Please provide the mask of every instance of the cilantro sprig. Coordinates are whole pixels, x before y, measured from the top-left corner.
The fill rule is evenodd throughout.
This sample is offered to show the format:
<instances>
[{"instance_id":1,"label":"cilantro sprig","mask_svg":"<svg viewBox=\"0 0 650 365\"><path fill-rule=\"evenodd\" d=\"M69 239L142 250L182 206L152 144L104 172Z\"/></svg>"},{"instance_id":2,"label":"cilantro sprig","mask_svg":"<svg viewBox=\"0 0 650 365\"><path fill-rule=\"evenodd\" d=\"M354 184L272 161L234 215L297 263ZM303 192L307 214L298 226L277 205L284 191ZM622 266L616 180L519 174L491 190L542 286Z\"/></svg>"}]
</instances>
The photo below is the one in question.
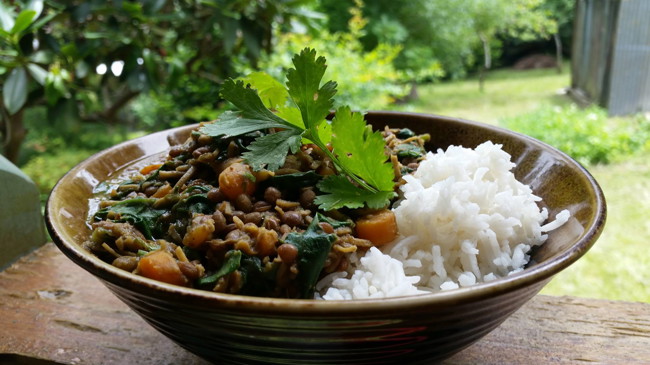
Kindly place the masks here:
<instances>
[{"instance_id":1,"label":"cilantro sprig","mask_svg":"<svg viewBox=\"0 0 650 365\"><path fill-rule=\"evenodd\" d=\"M243 157L255 170L276 170L284 164L287 154L297 152L305 140L319 147L332 160L339 174L326 177L318 185L319 190L325 194L317 196L315 203L325 210L339 209L343 207L358 208L365 206L376 209L385 207L395 195L392 166L384 152L384 141L380 133L374 132L365 122L362 113L352 112L348 106L339 107L335 112L335 116L331 122L326 119L334 105L334 96L337 91L337 83L333 81L321 82L327 68L326 59L321 56L317 57L314 49L306 48L292 58L294 66L287 73L286 88L280 83L263 73L255 73L243 80L228 80L223 83L221 96L236 107L237 111L224 113L214 122L201 127L200 132L215 137L237 136L256 131L275 129L276 133L269 133L256 138L249 146Z\"/></svg>"}]
</instances>

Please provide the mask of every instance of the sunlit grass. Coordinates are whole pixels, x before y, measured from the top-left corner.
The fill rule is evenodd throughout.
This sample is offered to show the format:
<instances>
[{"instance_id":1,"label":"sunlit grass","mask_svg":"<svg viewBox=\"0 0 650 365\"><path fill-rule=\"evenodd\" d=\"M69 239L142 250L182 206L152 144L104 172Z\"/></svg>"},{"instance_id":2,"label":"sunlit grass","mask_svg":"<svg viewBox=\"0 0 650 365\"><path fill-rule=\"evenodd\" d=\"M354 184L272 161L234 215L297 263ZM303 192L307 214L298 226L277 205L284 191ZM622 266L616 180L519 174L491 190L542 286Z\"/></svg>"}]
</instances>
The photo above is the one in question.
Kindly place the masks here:
<instances>
[{"instance_id":1,"label":"sunlit grass","mask_svg":"<svg viewBox=\"0 0 650 365\"><path fill-rule=\"evenodd\" d=\"M564 72L559 75L555 69L549 69L525 71L501 70L491 71L486 78L483 93L479 89L478 79L470 79L461 81L422 85L417 88L419 99L406 105L399 106L398 109L462 118L496 125L498 119L522 114L533 111L543 105L566 105L571 101L563 94L563 90L570 85L570 75L566 66Z\"/></svg>"},{"instance_id":2,"label":"sunlit grass","mask_svg":"<svg viewBox=\"0 0 650 365\"><path fill-rule=\"evenodd\" d=\"M568 295L623 300L650 302L650 266L650 251L647 246L650 241L650 169L650 155L635 157L627 161L611 165L595 166L589 169L601 186L605 194L608 207L607 223L601 237L587 254L573 265L555 277L541 293L555 295Z\"/></svg>"}]
</instances>

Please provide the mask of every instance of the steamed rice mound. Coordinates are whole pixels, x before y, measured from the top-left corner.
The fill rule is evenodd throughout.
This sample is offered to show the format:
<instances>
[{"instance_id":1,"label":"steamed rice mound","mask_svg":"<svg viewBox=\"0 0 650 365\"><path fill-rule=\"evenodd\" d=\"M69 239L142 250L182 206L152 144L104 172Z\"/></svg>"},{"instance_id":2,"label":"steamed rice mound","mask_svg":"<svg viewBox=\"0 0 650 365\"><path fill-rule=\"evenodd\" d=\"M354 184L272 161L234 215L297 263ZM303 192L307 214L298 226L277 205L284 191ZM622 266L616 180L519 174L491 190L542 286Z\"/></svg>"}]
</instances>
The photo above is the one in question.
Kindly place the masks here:
<instances>
[{"instance_id":1,"label":"steamed rice mound","mask_svg":"<svg viewBox=\"0 0 650 365\"><path fill-rule=\"evenodd\" d=\"M323 299L357 299L371 297L409 295L464 287L497 279L522 270L529 260L529 252L533 246L541 245L547 238L546 232L556 228L568 220L570 212L562 211L553 222L543 225L549 216L547 210L536 205L541 201L528 186L517 181L511 170L515 165L500 145L486 142L473 149L451 146L445 151L429 152L414 174L404 176L405 184L400 187L404 197L394 209L400 234L397 240L382 249L384 254L379 258L373 256L373 265L363 264L363 258L351 269L349 278L329 278L330 287L324 295ZM396 271L392 260L401 263L402 271L392 274L400 277L399 287L373 287L367 290L357 289L368 283L367 277L377 277L387 266Z\"/></svg>"}]
</instances>

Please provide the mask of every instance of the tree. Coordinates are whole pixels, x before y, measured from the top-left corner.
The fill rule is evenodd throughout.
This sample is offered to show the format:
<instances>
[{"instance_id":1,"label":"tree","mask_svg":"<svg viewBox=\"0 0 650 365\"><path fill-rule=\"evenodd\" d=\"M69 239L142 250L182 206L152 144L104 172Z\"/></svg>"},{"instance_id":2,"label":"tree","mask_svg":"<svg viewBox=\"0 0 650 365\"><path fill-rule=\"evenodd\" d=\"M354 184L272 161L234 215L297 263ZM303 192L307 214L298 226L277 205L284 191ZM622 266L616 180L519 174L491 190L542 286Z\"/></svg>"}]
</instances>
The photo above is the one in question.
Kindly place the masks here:
<instances>
[{"instance_id":1,"label":"tree","mask_svg":"<svg viewBox=\"0 0 650 365\"><path fill-rule=\"evenodd\" d=\"M544 0L475 0L470 2L469 11L473 20L473 29L483 49L483 63L479 68L479 88L483 91L485 72L491 68L492 62L492 55L491 42L498 32L508 33L512 37L526 40L542 36L547 36L557 32L557 23L549 17L547 12L540 8Z\"/></svg>"},{"instance_id":2,"label":"tree","mask_svg":"<svg viewBox=\"0 0 650 365\"><path fill-rule=\"evenodd\" d=\"M566 33L570 34L572 32L574 12L575 0L546 0L539 6L540 10L545 12L546 16L554 20L557 25L553 37L556 49L556 60L558 73L562 73L562 66L563 44L562 40L564 32L566 38Z\"/></svg>"},{"instance_id":3,"label":"tree","mask_svg":"<svg viewBox=\"0 0 650 365\"><path fill-rule=\"evenodd\" d=\"M364 15L369 21L368 32L362 40L367 49L372 49L377 43L403 44L403 50L395 60L396 67L408 73L417 81L434 79L441 76L441 70L449 78L459 78L465 76L467 71L476 61L476 54L484 56L482 69L490 69L492 62L492 54L496 46L493 41L496 34L506 33L514 37L523 38L546 36L554 31L555 27L547 9L541 7L545 0L414 0L402 2L390 0L367 1L363 9ZM353 5L351 0L322 0L320 9L329 15L329 28L338 32L350 16L343 13ZM481 52L477 53L477 45Z\"/></svg>"},{"instance_id":4,"label":"tree","mask_svg":"<svg viewBox=\"0 0 650 365\"><path fill-rule=\"evenodd\" d=\"M71 0L64 3L50 0L15 1L10 5L0 4L0 81L3 95L0 110L0 131L4 131L4 155L15 163L26 132L23 122L24 110L44 104L51 124L66 121L120 123L120 110L141 93L147 91L172 92L186 83L208 84L210 90L218 90L218 82L234 73L234 63L255 63L261 53L271 49L273 33L279 28L287 30L296 20L309 27L314 15L304 9L312 0L290 0L267 2L232 0L177 1L151 0L106 2L101 0ZM213 98L217 92L206 92L205 96Z\"/></svg>"}]
</instances>

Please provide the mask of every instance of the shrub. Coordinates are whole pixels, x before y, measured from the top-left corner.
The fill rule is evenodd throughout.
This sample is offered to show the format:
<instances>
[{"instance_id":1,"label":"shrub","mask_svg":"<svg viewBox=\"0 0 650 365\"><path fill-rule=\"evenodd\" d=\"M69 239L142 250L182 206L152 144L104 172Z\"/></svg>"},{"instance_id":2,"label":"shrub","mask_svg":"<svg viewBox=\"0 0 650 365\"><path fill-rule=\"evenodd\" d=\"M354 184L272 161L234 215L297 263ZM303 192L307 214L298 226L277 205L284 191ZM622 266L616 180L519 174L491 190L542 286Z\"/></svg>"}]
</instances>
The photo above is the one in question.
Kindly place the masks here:
<instances>
[{"instance_id":1,"label":"shrub","mask_svg":"<svg viewBox=\"0 0 650 365\"><path fill-rule=\"evenodd\" d=\"M330 33L326 31L320 32L317 38L304 34L289 33L277 36L278 42L274 46L272 54L261 57L259 68L273 76L284 84L287 69L293 67L291 57L306 46L313 48L317 51L319 56L324 56L328 62L328 68L323 80L336 80L338 84L338 91L335 97L338 105L345 104L356 110L384 109L395 100L404 96L408 93L409 87L400 81L403 75L394 69L393 62L402 48L381 43L370 51L364 51L359 39L363 32L365 21L357 10L354 16L350 19L348 32Z\"/></svg>"},{"instance_id":2,"label":"shrub","mask_svg":"<svg viewBox=\"0 0 650 365\"><path fill-rule=\"evenodd\" d=\"M586 164L608 163L637 152L648 150L650 146L650 120L641 115L625 118L609 118L606 110L595 106L582 109L573 104L564 107L552 106L545 106L531 113L499 121L505 127L530 136L545 142L563 151L581 163Z\"/></svg>"},{"instance_id":3,"label":"shrub","mask_svg":"<svg viewBox=\"0 0 650 365\"><path fill-rule=\"evenodd\" d=\"M98 151L83 149L62 149L58 151L47 155L43 154L34 157L21 167L21 170L32 179L37 186L42 196L46 197L59 179L68 171L77 164Z\"/></svg>"}]
</instances>

